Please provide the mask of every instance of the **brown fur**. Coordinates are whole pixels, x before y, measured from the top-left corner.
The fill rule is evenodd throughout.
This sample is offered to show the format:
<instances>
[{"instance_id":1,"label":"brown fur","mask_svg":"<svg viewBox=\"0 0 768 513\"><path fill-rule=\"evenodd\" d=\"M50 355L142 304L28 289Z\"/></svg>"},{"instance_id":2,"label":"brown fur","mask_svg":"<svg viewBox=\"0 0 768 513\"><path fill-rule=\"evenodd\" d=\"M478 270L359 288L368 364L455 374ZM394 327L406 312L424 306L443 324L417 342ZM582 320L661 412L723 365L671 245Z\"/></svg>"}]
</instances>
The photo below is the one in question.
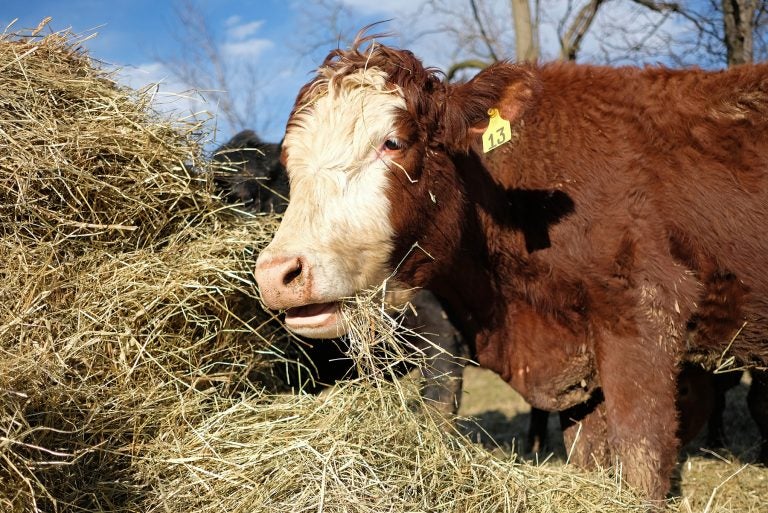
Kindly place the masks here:
<instances>
[{"instance_id":1,"label":"brown fur","mask_svg":"<svg viewBox=\"0 0 768 513\"><path fill-rule=\"evenodd\" d=\"M768 211L768 64L719 71L613 68L558 63L540 66L502 63L491 66L465 85L446 85L436 71L424 68L410 52L375 45L364 50L334 51L323 65L342 75L365 66L382 68L402 91L408 105L397 129L406 146L397 159L416 183L393 171L389 193L396 239L390 262L399 282L432 290L447 305L466 340L473 344L479 363L497 372L537 408L561 411L571 424L565 435L574 441L574 460L604 463L609 449L622 461L626 480L657 501L666 495L677 451L675 393L679 363L694 353L717 359L725 349L740 362L768 365L768 239L764 234ZM494 106L513 124L514 140L484 155L480 135ZM311 85L301 93L296 108L310 102ZM572 437L574 421L581 425L579 438Z\"/></svg>"}]
</instances>

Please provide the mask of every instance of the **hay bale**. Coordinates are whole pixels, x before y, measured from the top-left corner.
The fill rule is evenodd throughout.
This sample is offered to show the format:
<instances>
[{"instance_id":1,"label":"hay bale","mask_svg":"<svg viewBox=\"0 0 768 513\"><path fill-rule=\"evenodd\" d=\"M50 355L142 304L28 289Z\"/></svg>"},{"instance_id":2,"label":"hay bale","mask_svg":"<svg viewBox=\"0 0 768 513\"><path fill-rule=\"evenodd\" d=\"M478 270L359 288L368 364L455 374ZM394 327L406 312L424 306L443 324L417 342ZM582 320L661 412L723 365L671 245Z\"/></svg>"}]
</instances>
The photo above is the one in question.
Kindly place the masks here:
<instances>
[{"instance_id":1,"label":"hay bale","mask_svg":"<svg viewBox=\"0 0 768 513\"><path fill-rule=\"evenodd\" d=\"M135 248L154 243L204 212L211 210L213 200L206 190L205 179L187 174L185 164L194 164L199 158L200 125L162 120L150 109L151 94L134 92L118 86L78 45L72 34L58 33L42 38L0 35L0 62L4 62L0 92L0 123L5 150L0 156L0 232L4 236L15 234L28 240L69 246L75 253L95 244Z\"/></svg>"},{"instance_id":2,"label":"hay bale","mask_svg":"<svg viewBox=\"0 0 768 513\"><path fill-rule=\"evenodd\" d=\"M328 393L319 396L258 393L242 398L212 402L195 396L190 403L180 399L177 411L169 415L137 467L153 488L144 507L151 512L202 513L224 511L272 512L293 511L357 512L406 511L473 513L477 512L607 511L624 513L646 511L647 506L608 475L585 474L569 467L539 467L517 461L515 455L494 455L455 432L446 431L441 415L424 403L416 381L388 379L412 353L402 348L408 344L396 319L374 306L375 293L347 304L344 313L351 326L352 349L362 375L357 381L341 383ZM205 414L193 419L192 414L208 408Z\"/></svg>"},{"instance_id":3,"label":"hay bale","mask_svg":"<svg viewBox=\"0 0 768 513\"><path fill-rule=\"evenodd\" d=\"M191 426L182 424L174 417L167 424L179 428L165 430L143 466L155 485L156 494L148 511L208 512L229 511L350 511L369 512L392 511L518 511L525 501L524 488L519 481L520 475L512 465L494 465L489 454L446 434L415 408L411 415L403 414L403 400L418 401L418 397L403 397L402 391L389 386L373 387L353 383L320 398L311 396L260 396L221 405L201 422Z\"/></svg>"},{"instance_id":4,"label":"hay bale","mask_svg":"<svg viewBox=\"0 0 768 513\"><path fill-rule=\"evenodd\" d=\"M692 511L732 513L758 513L764 511L768 502L768 471L763 467L746 464L734 459L694 456L684 461L681 466L682 476L681 497L678 501L680 510L685 512Z\"/></svg>"},{"instance_id":5,"label":"hay bale","mask_svg":"<svg viewBox=\"0 0 768 513\"><path fill-rule=\"evenodd\" d=\"M288 511L363 512L398 511L441 512L644 512L647 507L609 477L583 473L571 468L527 465L509 457L497 457L462 437L448 434L426 413L416 387L378 381L374 386L350 383L324 396L271 396L263 394L244 400L221 403L197 424L183 421L182 411L198 409L193 404L166 420L167 425L141 465L155 491L146 511L207 512L231 511L268 512Z\"/></svg>"},{"instance_id":6,"label":"hay bale","mask_svg":"<svg viewBox=\"0 0 768 513\"><path fill-rule=\"evenodd\" d=\"M274 218L244 220L225 208L211 193L207 175L188 171L202 165L199 126L167 120L150 110L150 94L121 88L85 54L72 34L58 33L41 38L18 35L0 36L0 59L4 64L0 85L0 141L7 150L0 155L0 434L0 508L4 511L140 511L141 492L146 486L132 471L133 460L158 429L157 420L184 395L212 389L226 397L242 388L274 381L266 356L272 341L284 335L272 329L254 330L271 319L258 308L250 276L255 254L273 232Z\"/></svg>"}]
</instances>

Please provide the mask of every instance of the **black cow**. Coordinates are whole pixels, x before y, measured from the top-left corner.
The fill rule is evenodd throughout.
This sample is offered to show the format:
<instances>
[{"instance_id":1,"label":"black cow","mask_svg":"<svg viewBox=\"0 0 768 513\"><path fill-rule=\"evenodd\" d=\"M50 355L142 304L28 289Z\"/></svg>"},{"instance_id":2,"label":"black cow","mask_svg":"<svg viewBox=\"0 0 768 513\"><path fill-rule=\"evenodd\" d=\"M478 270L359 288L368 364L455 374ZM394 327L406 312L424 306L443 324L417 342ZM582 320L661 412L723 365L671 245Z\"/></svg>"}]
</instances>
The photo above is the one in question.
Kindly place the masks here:
<instances>
[{"instance_id":1,"label":"black cow","mask_svg":"<svg viewBox=\"0 0 768 513\"><path fill-rule=\"evenodd\" d=\"M224 200L230 203L241 203L246 209L256 212L264 212L283 213L287 207L289 186L286 172L280 161L281 143L265 143L251 130L243 130L216 150L213 155L213 160L219 163L214 179L216 186L223 194Z\"/></svg>"}]
</instances>

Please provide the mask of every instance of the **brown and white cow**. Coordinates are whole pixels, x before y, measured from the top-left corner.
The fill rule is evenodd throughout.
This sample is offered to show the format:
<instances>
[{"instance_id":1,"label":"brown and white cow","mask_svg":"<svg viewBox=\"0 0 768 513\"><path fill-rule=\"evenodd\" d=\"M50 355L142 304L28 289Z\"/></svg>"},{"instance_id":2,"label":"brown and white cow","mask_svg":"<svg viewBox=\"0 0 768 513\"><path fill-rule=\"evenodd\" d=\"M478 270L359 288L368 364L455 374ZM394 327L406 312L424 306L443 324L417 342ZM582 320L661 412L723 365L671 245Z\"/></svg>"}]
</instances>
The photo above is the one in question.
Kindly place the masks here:
<instances>
[{"instance_id":1,"label":"brown and white cow","mask_svg":"<svg viewBox=\"0 0 768 513\"><path fill-rule=\"evenodd\" d=\"M688 357L712 361L733 356L740 364L768 365L768 121L768 64L723 71L615 68L556 63L545 65L494 64L463 85L448 84L407 51L390 48L363 37L349 51L331 51L314 78L300 92L287 126L283 155L290 177L291 201L275 238L257 260L256 275L265 305L286 311L286 324L297 333L318 338L339 336L346 329L339 311L340 300L384 283L391 301L401 301L413 288L427 287L448 307L464 338L473 345L480 364L495 371L536 407L563 412L568 444L575 443L574 460L585 465L618 456L627 481L656 501L665 498L677 452L675 394L679 362ZM768 398L766 373L754 371L756 408ZM489 127L491 109L510 124ZM484 153L484 138L499 145Z\"/></svg>"},{"instance_id":2,"label":"brown and white cow","mask_svg":"<svg viewBox=\"0 0 768 513\"><path fill-rule=\"evenodd\" d=\"M280 158L282 143L266 143L251 129L241 131L214 151L212 160L219 164L215 168L214 183L218 193L225 202L236 204L244 211L255 213L283 213L288 205L288 176ZM410 345L423 356L425 364L420 369L425 381L423 395L425 399L447 417L455 416L461 401L462 374L466 359L466 349L458 333L448 318L439 302L427 290L421 290L410 301L413 308L407 310L403 318L403 325L419 336L408 336ZM307 380L295 375L294 380L304 391L319 391L341 379L355 377L357 365L344 353L348 348L343 341L334 341L340 343L308 344L302 351L302 362L310 371ZM541 439L547 427L544 423L532 436Z\"/></svg>"}]
</instances>

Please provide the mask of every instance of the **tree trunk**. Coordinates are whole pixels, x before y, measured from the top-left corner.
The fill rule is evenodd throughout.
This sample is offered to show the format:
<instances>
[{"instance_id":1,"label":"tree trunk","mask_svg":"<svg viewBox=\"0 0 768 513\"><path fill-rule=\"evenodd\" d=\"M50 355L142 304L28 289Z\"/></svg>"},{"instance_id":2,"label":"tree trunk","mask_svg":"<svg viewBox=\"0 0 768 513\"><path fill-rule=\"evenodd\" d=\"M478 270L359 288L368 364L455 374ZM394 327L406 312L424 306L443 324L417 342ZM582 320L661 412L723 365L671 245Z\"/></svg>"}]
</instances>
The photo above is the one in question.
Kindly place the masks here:
<instances>
[{"instance_id":1,"label":"tree trunk","mask_svg":"<svg viewBox=\"0 0 768 513\"><path fill-rule=\"evenodd\" d=\"M753 36L755 13L757 6L757 0L721 0L722 4L724 31L724 41L726 45L728 67L753 62Z\"/></svg>"},{"instance_id":2,"label":"tree trunk","mask_svg":"<svg viewBox=\"0 0 768 513\"><path fill-rule=\"evenodd\" d=\"M538 47L534 36L535 32L532 21L529 0L510 0L514 22L516 45L517 61L535 61L538 57Z\"/></svg>"}]
</instances>

